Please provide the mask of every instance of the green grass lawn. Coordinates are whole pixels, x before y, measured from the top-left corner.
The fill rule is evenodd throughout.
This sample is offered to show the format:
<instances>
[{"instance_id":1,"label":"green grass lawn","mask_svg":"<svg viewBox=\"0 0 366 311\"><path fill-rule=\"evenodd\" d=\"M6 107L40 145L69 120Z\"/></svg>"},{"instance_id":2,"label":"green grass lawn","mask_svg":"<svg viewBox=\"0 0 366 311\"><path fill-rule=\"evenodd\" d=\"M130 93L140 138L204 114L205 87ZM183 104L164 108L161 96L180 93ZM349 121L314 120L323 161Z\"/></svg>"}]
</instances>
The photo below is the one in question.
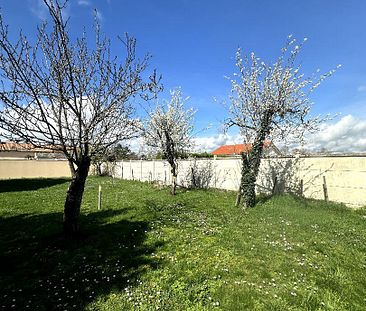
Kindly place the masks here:
<instances>
[{"instance_id":1,"label":"green grass lawn","mask_svg":"<svg viewBox=\"0 0 366 311\"><path fill-rule=\"evenodd\" d=\"M245 211L234 208L235 194L231 192L211 191L179 191L176 197L169 196L169 189L158 189L150 184L94 177L88 179L82 209L81 225L85 236L84 240L69 242L60 237L63 203L68 184L67 180L32 180L0 181L0 310L254 310L366 310L366 209L352 211L339 205L284 196L261 201L254 209ZM103 190L103 208L97 212L97 190L100 183Z\"/></svg>"}]
</instances>

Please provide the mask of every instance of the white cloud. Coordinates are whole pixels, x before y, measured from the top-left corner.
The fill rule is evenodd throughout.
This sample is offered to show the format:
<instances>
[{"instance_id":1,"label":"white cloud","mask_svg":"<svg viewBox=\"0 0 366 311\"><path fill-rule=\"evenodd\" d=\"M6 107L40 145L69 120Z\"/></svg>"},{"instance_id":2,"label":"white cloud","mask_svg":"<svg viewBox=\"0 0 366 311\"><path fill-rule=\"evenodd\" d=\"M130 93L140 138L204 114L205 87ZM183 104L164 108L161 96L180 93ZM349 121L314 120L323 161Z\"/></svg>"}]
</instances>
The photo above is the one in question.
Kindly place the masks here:
<instances>
[{"instance_id":1,"label":"white cloud","mask_svg":"<svg viewBox=\"0 0 366 311\"><path fill-rule=\"evenodd\" d=\"M333 124L327 124L323 125L320 131L309 136L309 142L304 148L314 151L318 151L322 149L332 152L343 152L347 153L356 152L366 152L366 120L358 119L351 115L346 115L337 122Z\"/></svg>"},{"instance_id":2,"label":"white cloud","mask_svg":"<svg viewBox=\"0 0 366 311\"><path fill-rule=\"evenodd\" d=\"M206 136L194 138L194 142L195 146L192 151L197 152L211 152L223 145L237 144L242 142L240 135L219 134L214 136ZM124 142L131 150L137 153L149 153L153 150L151 148L147 147L142 138L135 138L137 139L132 139Z\"/></svg>"},{"instance_id":3,"label":"white cloud","mask_svg":"<svg viewBox=\"0 0 366 311\"><path fill-rule=\"evenodd\" d=\"M77 3L78 5L85 6L91 6L91 2L87 0L78 0Z\"/></svg>"},{"instance_id":4,"label":"white cloud","mask_svg":"<svg viewBox=\"0 0 366 311\"><path fill-rule=\"evenodd\" d=\"M137 153L142 153L145 151L144 148L144 142L142 137L138 137L138 138L127 140L126 140L122 142L121 143L126 146L130 148L131 151Z\"/></svg>"},{"instance_id":5,"label":"white cloud","mask_svg":"<svg viewBox=\"0 0 366 311\"><path fill-rule=\"evenodd\" d=\"M30 11L37 17L41 20L46 20L49 16L48 9L43 0L32 0L34 1L29 1L30 5ZM62 16L64 20L67 20L69 18L70 14L70 5L67 5L62 11Z\"/></svg>"},{"instance_id":6,"label":"white cloud","mask_svg":"<svg viewBox=\"0 0 366 311\"><path fill-rule=\"evenodd\" d=\"M194 151L199 152L204 152L202 151L210 152L214 151L214 150L223 145L228 145L242 143L242 138L238 135L218 134L220 135L210 136L206 136L198 137L194 139L195 145Z\"/></svg>"},{"instance_id":7,"label":"white cloud","mask_svg":"<svg viewBox=\"0 0 366 311\"><path fill-rule=\"evenodd\" d=\"M44 20L46 19L48 15L47 8L43 1L44 0L37 0L35 1L31 1L30 4L30 9L33 14L37 17L42 20Z\"/></svg>"},{"instance_id":8,"label":"white cloud","mask_svg":"<svg viewBox=\"0 0 366 311\"><path fill-rule=\"evenodd\" d=\"M104 17L101 11L100 11L95 8L95 9L92 10L92 13L101 23L104 19ZM93 5L92 1L88 0L77 0L77 3L79 6L90 7Z\"/></svg>"},{"instance_id":9,"label":"white cloud","mask_svg":"<svg viewBox=\"0 0 366 311\"><path fill-rule=\"evenodd\" d=\"M305 145L301 146L296 142L288 146L290 150L296 148L303 148L310 152L319 152L324 150L335 153L359 153L366 152L366 119L360 119L350 115L342 117L339 121L322 125L319 132L313 134L307 135ZM224 134L218 134L218 135L198 137L194 139L195 145L194 152L211 152L223 145L238 144L243 142L243 140L239 134L234 135ZM129 145L132 151L145 153L147 150L142 139L130 140ZM275 143L279 148L284 147L280 142Z\"/></svg>"},{"instance_id":10,"label":"white cloud","mask_svg":"<svg viewBox=\"0 0 366 311\"><path fill-rule=\"evenodd\" d=\"M300 147L311 152L317 152L326 150L330 152L341 153L355 153L366 152L366 119L360 119L350 115L345 116L335 123L328 123L322 125L319 132L313 134L307 135L305 145ZM211 152L222 145L243 143L240 135L221 135L199 137L195 139L196 146L195 151L204 151ZM300 148L299 144L296 142L290 144L289 149ZM282 147L281 142L276 145Z\"/></svg>"}]
</instances>

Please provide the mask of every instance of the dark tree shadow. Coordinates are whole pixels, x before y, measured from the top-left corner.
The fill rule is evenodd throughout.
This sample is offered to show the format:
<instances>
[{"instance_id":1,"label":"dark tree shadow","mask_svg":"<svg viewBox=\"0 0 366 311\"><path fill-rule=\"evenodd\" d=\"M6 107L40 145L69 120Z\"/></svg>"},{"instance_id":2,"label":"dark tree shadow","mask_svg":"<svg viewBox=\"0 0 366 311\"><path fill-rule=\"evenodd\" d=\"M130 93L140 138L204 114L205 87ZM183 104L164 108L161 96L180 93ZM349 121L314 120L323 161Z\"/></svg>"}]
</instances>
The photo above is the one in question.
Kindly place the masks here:
<instances>
[{"instance_id":1,"label":"dark tree shadow","mask_svg":"<svg viewBox=\"0 0 366 311\"><path fill-rule=\"evenodd\" d=\"M267 164L266 169L258 185L259 192L266 197L270 197L274 195L286 193L290 193L296 195L301 195L300 180L296 174L296 167L299 163L298 164L299 159L295 158L285 159L280 158L276 160L267 160Z\"/></svg>"},{"instance_id":2,"label":"dark tree shadow","mask_svg":"<svg viewBox=\"0 0 366 311\"><path fill-rule=\"evenodd\" d=\"M256 204L263 204L270 200L272 197L272 195L270 194L262 193L258 193L260 194L256 195Z\"/></svg>"},{"instance_id":3,"label":"dark tree shadow","mask_svg":"<svg viewBox=\"0 0 366 311\"><path fill-rule=\"evenodd\" d=\"M265 170L258 181L256 186L258 190L264 197L268 198L274 195L278 195L286 193L301 197L313 187L317 179L327 172L333 167L334 163L331 163L329 167L309 177L304 172L314 170L313 165L309 165L305 166L305 163L302 158L280 158L272 160L268 159L266 164ZM298 171L300 167L302 172L299 176Z\"/></svg>"},{"instance_id":4,"label":"dark tree shadow","mask_svg":"<svg viewBox=\"0 0 366 311\"><path fill-rule=\"evenodd\" d=\"M96 212L91 214L82 216L82 221L85 235L83 239L72 241L64 239L59 233L61 213L54 213L35 215L24 214L13 217L0 217L0 310L83 310L86 305L99 297L114 291L119 291L137 282L141 274L147 269L155 269L159 263L149 255L154 252L162 244L146 244L145 239L149 226L147 222L121 219L128 209L121 209ZM110 217L117 217L117 221L108 223ZM36 227L42 228L35 232Z\"/></svg>"},{"instance_id":5,"label":"dark tree shadow","mask_svg":"<svg viewBox=\"0 0 366 311\"><path fill-rule=\"evenodd\" d=\"M9 192L27 191L31 191L49 187L65 183L71 181L66 178L39 178L37 179L16 179L0 180L0 193Z\"/></svg>"}]
</instances>

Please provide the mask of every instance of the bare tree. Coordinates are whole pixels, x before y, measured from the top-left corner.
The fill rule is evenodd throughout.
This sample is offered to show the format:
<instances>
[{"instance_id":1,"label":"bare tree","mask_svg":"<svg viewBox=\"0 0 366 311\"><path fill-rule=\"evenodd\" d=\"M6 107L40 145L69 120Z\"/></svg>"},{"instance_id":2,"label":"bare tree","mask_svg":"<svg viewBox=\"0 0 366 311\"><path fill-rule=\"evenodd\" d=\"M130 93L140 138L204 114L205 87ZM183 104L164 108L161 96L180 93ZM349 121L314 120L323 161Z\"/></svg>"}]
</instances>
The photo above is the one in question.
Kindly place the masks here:
<instances>
[{"instance_id":1,"label":"bare tree","mask_svg":"<svg viewBox=\"0 0 366 311\"><path fill-rule=\"evenodd\" d=\"M171 92L171 99L158 104L155 110L148 113L149 117L145 124L144 135L145 141L147 145L161 152L170 165L171 169L172 179L171 194L175 195L177 183L178 165L177 158L189 149L193 143L192 139L193 133L193 120L195 112L192 108L185 110L184 105L188 98L184 99L180 89L177 89Z\"/></svg>"},{"instance_id":2,"label":"bare tree","mask_svg":"<svg viewBox=\"0 0 366 311\"><path fill-rule=\"evenodd\" d=\"M286 44L277 60L272 64L263 63L253 52L250 56L243 56L239 48L236 54L236 64L238 72L231 81L232 86L230 99L229 118L224 122L227 128L234 126L238 127L245 143L252 143L252 148L248 153L242 154L242 164L241 181L236 204L238 206L243 196L244 206L252 208L255 204L255 185L258 173L265 140L274 140L279 139L283 141L287 139L303 141L305 131L314 131L325 118L313 117L309 114L312 104L309 98L311 92L327 77L333 74L335 70L330 71L322 75L314 75L307 77L300 72L301 66L295 63L305 40L300 44L296 46L296 40L289 36Z\"/></svg>"},{"instance_id":3,"label":"bare tree","mask_svg":"<svg viewBox=\"0 0 366 311\"><path fill-rule=\"evenodd\" d=\"M142 77L146 70L149 59L148 55L141 59L135 57L136 40L127 35L120 43L126 51L124 59L111 56L110 40L101 34L97 19L95 19L95 46L90 48L85 31L82 36L72 41L69 32L68 21L64 21L62 12L67 3L56 0L43 0L50 16L50 24L45 23L37 28L37 41L32 45L24 34L20 33L18 40L14 43L9 39L8 29L0 14L0 73L2 81L0 88L0 99L2 103L0 118L0 127L3 131L2 135L11 140L27 142L36 147L45 147L63 152L69 163L72 179L65 200L63 228L65 234L75 236L79 231L79 215L84 188L92 157L97 154L101 154L110 146L121 140L128 139L135 136L137 120L132 118L134 110L130 102L131 98L139 95L144 99L148 99L149 94L155 94L159 84L155 72L145 81Z\"/></svg>"}]
</instances>

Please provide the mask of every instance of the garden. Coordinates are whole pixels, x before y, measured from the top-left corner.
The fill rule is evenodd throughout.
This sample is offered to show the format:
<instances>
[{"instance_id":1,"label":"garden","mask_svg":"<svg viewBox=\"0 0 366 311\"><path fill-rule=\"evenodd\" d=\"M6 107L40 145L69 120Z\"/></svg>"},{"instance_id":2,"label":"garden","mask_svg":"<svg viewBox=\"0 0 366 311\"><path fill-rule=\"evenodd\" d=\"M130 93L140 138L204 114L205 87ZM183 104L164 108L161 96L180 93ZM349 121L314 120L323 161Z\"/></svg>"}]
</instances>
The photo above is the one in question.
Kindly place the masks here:
<instances>
[{"instance_id":1,"label":"garden","mask_svg":"<svg viewBox=\"0 0 366 311\"><path fill-rule=\"evenodd\" d=\"M109 177L88 177L80 217L82 235L77 239L66 239L61 233L64 198L70 180L64 179L0 180L0 271L0 310L364 310L366 303L366 209L353 210L338 204L289 196L258 197L256 207L244 210L235 206L235 193L227 191L177 189L177 196L170 196L169 189L146 183L113 179ZM99 185L102 189L101 210L97 209Z\"/></svg>"}]
</instances>

